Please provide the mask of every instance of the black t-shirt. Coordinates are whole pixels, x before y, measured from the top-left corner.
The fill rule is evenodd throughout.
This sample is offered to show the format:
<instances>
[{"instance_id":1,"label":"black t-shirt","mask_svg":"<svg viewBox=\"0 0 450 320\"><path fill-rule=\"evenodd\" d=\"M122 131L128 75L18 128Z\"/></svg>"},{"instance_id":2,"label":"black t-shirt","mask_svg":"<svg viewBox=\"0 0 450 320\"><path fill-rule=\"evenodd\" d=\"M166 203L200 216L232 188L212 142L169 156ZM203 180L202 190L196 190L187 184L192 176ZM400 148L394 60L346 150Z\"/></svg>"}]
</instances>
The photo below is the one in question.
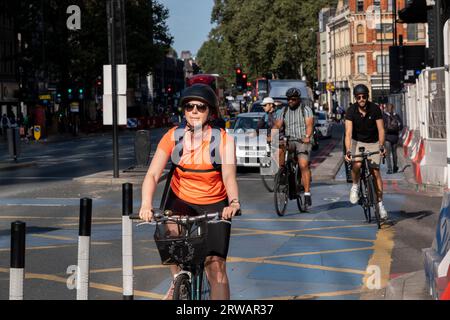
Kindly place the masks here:
<instances>
[{"instance_id":1,"label":"black t-shirt","mask_svg":"<svg viewBox=\"0 0 450 320\"><path fill-rule=\"evenodd\" d=\"M368 101L367 112L364 118L358 109L358 104L356 103L349 107L346 113L346 120L352 121L353 125L352 139L358 141L368 143L374 143L379 141L379 136L378 129L376 124L376 120L383 119L383 116L380 108L375 104Z\"/></svg>"}]
</instances>

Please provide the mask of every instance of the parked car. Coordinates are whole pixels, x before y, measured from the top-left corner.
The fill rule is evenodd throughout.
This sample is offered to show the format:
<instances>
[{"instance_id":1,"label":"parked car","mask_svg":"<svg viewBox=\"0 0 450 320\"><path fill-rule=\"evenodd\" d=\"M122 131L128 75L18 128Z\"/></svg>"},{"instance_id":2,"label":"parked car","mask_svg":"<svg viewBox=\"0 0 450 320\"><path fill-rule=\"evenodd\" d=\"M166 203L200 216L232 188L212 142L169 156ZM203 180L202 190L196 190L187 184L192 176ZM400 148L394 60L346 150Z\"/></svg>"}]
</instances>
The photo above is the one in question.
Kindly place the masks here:
<instances>
[{"instance_id":1,"label":"parked car","mask_svg":"<svg viewBox=\"0 0 450 320\"><path fill-rule=\"evenodd\" d=\"M259 167L261 158L266 156L267 141L265 135L257 136L257 123L263 118L265 113L257 112L250 112L248 113L242 113L237 116L236 121L232 129L227 129L227 132L235 138L236 150L237 166L254 167Z\"/></svg>"},{"instance_id":2,"label":"parked car","mask_svg":"<svg viewBox=\"0 0 450 320\"><path fill-rule=\"evenodd\" d=\"M329 117L328 118L328 113L324 111L316 111L315 116L316 117L315 122L315 126L316 128L319 132L321 137L324 138L331 138L332 135L333 123Z\"/></svg>"}]
</instances>

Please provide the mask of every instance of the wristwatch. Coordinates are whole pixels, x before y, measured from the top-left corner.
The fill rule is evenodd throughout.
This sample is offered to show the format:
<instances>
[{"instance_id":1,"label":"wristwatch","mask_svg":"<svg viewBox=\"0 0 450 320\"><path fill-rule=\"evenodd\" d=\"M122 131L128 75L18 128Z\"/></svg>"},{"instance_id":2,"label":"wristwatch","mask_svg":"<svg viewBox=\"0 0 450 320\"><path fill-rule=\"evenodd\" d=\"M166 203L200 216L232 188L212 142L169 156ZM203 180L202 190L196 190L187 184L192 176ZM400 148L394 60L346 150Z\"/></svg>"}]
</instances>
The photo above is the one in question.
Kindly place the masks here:
<instances>
[{"instance_id":1,"label":"wristwatch","mask_svg":"<svg viewBox=\"0 0 450 320\"><path fill-rule=\"evenodd\" d=\"M235 198L236 199L232 199L229 204L232 205L230 204L236 203L240 205L240 204L239 200Z\"/></svg>"}]
</instances>

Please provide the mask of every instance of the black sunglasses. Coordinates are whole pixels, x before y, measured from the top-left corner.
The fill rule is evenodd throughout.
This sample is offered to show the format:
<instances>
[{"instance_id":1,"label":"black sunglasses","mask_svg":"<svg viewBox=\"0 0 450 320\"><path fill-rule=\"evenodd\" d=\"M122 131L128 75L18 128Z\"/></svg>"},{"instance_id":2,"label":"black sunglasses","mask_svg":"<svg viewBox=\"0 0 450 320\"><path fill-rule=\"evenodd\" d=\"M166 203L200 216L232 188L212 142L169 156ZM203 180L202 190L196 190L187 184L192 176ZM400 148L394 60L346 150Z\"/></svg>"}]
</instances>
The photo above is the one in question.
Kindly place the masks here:
<instances>
[{"instance_id":1,"label":"black sunglasses","mask_svg":"<svg viewBox=\"0 0 450 320\"><path fill-rule=\"evenodd\" d=\"M290 97L289 96L288 101L296 101L300 99L297 97Z\"/></svg>"},{"instance_id":2,"label":"black sunglasses","mask_svg":"<svg viewBox=\"0 0 450 320\"><path fill-rule=\"evenodd\" d=\"M191 112L193 111L194 107L196 107L198 111L198 112L203 113L208 109L208 106L205 104L198 104L188 103L183 106L183 107L186 111Z\"/></svg>"},{"instance_id":3,"label":"black sunglasses","mask_svg":"<svg viewBox=\"0 0 450 320\"><path fill-rule=\"evenodd\" d=\"M357 101L362 100L367 100L367 96L365 95L360 95L356 96L356 99Z\"/></svg>"}]
</instances>

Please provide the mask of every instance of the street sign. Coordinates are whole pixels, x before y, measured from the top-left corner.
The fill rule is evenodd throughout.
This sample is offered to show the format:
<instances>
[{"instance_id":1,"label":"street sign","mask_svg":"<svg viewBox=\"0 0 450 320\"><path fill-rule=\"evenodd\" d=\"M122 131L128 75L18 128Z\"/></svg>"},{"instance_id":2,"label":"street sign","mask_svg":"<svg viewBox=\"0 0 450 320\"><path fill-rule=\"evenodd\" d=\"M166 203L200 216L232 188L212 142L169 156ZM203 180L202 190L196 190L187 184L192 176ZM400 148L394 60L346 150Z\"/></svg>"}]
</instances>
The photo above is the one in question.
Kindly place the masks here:
<instances>
[{"instance_id":1,"label":"street sign","mask_svg":"<svg viewBox=\"0 0 450 320\"><path fill-rule=\"evenodd\" d=\"M327 83L326 86L326 90L329 91L335 91L335 87L333 83Z\"/></svg>"},{"instance_id":2,"label":"street sign","mask_svg":"<svg viewBox=\"0 0 450 320\"><path fill-rule=\"evenodd\" d=\"M33 127L33 131L35 140L38 141L39 141L39 140L41 136L41 126L37 125Z\"/></svg>"},{"instance_id":3,"label":"street sign","mask_svg":"<svg viewBox=\"0 0 450 320\"><path fill-rule=\"evenodd\" d=\"M70 112L73 112L78 113L79 111L79 103L77 102L74 102L70 103Z\"/></svg>"},{"instance_id":4,"label":"street sign","mask_svg":"<svg viewBox=\"0 0 450 320\"><path fill-rule=\"evenodd\" d=\"M127 75L126 77L127 70L126 65L116 65L117 83L117 97L118 125L127 125L127 95L126 97L127 89ZM103 65L103 83L104 87L103 104L103 125L113 125L112 95L112 71L111 65Z\"/></svg>"},{"instance_id":5,"label":"street sign","mask_svg":"<svg viewBox=\"0 0 450 320\"><path fill-rule=\"evenodd\" d=\"M39 100L50 100L52 99L51 95L47 94L43 95L39 95Z\"/></svg>"}]
</instances>

